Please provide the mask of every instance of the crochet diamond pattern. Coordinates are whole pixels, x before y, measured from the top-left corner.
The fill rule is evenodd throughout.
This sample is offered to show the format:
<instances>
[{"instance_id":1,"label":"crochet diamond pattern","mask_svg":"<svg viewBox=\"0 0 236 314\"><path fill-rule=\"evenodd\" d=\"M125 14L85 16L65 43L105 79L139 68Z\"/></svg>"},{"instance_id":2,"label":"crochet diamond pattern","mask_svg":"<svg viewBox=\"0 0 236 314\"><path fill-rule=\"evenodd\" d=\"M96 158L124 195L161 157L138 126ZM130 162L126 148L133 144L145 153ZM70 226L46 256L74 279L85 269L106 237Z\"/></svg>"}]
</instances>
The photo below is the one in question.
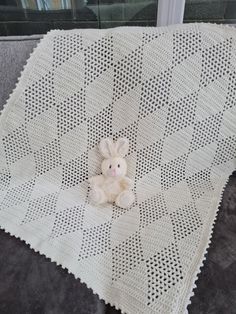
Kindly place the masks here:
<instances>
[{"instance_id":1,"label":"crochet diamond pattern","mask_svg":"<svg viewBox=\"0 0 236 314\"><path fill-rule=\"evenodd\" d=\"M158 28L120 28L104 30L89 30L51 31L44 37L29 59L15 90L9 99L0 119L0 227L26 241L33 248L67 269L93 289L101 298L129 314L184 313L209 242L222 192L229 176L235 168L236 146L236 103L235 99L236 81L236 30L229 28L204 24L190 24ZM127 156L128 174L134 181L135 203L128 209L124 210L112 204L96 206L90 203L88 178L100 172L101 157L97 146L100 140L106 137L128 137L131 147Z\"/></svg>"}]
</instances>

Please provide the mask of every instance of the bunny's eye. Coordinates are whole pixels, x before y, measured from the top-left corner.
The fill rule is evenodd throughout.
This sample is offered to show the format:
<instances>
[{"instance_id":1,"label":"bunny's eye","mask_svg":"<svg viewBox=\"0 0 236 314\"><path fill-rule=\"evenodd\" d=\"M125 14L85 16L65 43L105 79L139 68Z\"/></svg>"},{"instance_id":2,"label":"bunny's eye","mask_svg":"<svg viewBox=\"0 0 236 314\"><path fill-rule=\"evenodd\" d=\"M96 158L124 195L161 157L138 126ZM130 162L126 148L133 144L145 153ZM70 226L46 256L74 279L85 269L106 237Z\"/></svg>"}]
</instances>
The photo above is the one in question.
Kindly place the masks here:
<instances>
[{"instance_id":1,"label":"bunny's eye","mask_svg":"<svg viewBox=\"0 0 236 314\"><path fill-rule=\"evenodd\" d=\"M120 164L118 164L118 168L120 168Z\"/></svg>"},{"instance_id":2,"label":"bunny's eye","mask_svg":"<svg viewBox=\"0 0 236 314\"><path fill-rule=\"evenodd\" d=\"M110 170L112 166L110 164L109 166Z\"/></svg>"}]
</instances>

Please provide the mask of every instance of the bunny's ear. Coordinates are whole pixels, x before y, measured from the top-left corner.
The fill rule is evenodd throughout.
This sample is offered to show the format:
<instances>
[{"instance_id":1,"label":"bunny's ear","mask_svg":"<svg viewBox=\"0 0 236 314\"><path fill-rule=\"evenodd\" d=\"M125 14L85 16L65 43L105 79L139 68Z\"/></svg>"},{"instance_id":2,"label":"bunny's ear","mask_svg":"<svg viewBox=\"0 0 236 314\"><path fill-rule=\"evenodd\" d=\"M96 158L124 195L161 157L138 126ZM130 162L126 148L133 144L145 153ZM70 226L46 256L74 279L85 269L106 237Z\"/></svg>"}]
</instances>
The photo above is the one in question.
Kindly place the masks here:
<instances>
[{"instance_id":1,"label":"bunny's ear","mask_svg":"<svg viewBox=\"0 0 236 314\"><path fill-rule=\"evenodd\" d=\"M116 152L118 156L123 157L128 153L129 147L129 140L125 138L119 138L116 143L115 145L116 147Z\"/></svg>"},{"instance_id":2,"label":"bunny's ear","mask_svg":"<svg viewBox=\"0 0 236 314\"><path fill-rule=\"evenodd\" d=\"M109 158L114 155L114 144L112 140L113 139L106 138L108 139L102 139L99 145L99 149L101 153L104 158Z\"/></svg>"}]
</instances>

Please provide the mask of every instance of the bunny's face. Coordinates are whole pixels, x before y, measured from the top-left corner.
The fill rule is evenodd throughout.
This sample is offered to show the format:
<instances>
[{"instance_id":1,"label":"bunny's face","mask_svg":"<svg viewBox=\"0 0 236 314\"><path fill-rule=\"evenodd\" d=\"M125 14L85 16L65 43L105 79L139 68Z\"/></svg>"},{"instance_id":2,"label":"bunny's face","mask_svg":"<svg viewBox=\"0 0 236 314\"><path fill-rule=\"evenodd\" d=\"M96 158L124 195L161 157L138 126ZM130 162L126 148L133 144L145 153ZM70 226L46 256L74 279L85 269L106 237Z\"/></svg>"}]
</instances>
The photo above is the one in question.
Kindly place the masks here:
<instances>
[{"instance_id":1,"label":"bunny's face","mask_svg":"<svg viewBox=\"0 0 236 314\"><path fill-rule=\"evenodd\" d=\"M125 160L123 158L119 157L114 157L112 158L104 159L102 163L101 170L102 168L102 174L107 177L121 177L126 175L127 171L127 164Z\"/></svg>"},{"instance_id":2,"label":"bunny's face","mask_svg":"<svg viewBox=\"0 0 236 314\"><path fill-rule=\"evenodd\" d=\"M101 166L103 175L109 177L118 177L125 176L127 172L127 165L125 160L123 157L128 153L129 145L128 139L124 138L120 138L114 143L112 139L106 138L108 139L105 139L101 140L99 148L102 155L105 159L103 161Z\"/></svg>"}]
</instances>

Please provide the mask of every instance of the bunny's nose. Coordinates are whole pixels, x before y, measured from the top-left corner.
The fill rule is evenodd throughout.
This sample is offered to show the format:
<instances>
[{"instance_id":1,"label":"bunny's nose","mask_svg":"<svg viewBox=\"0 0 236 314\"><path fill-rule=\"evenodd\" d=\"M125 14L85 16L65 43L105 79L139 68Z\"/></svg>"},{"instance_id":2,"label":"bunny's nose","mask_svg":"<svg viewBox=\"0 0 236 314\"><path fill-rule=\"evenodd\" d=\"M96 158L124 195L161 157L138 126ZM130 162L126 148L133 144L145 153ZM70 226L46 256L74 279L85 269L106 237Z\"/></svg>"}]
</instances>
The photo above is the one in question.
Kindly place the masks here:
<instances>
[{"instance_id":1,"label":"bunny's nose","mask_svg":"<svg viewBox=\"0 0 236 314\"><path fill-rule=\"evenodd\" d=\"M111 176L116 176L116 170L114 168L111 173L113 175Z\"/></svg>"}]
</instances>

